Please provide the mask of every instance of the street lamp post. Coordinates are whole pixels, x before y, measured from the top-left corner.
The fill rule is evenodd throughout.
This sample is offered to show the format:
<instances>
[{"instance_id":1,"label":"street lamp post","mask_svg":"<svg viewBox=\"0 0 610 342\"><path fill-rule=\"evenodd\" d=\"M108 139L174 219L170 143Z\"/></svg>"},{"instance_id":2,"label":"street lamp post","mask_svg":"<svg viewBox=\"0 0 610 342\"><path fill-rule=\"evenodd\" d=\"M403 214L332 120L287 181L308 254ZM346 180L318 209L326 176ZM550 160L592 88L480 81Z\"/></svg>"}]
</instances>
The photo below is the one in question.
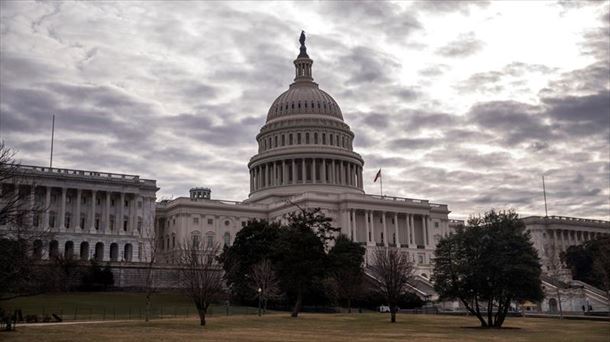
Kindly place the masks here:
<instances>
[{"instance_id":1,"label":"street lamp post","mask_svg":"<svg viewBox=\"0 0 610 342\"><path fill-rule=\"evenodd\" d=\"M261 316L261 297L262 289L259 287L257 291L258 293L258 316Z\"/></svg>"}]
</instances>

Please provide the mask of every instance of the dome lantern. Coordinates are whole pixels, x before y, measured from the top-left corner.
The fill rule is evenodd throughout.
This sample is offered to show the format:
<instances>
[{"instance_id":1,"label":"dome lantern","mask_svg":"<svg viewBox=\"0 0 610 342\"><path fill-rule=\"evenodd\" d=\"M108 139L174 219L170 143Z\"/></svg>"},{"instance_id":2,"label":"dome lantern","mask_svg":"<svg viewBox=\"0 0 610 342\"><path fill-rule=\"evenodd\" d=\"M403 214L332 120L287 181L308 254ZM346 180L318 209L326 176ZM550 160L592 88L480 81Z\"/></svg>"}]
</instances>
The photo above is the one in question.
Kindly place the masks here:
<instances>
[{"instance_id":1,"label":"dome lantern","mask_svg":"<svg viewBox=\"0 0 610 342\"><path fill-rule=\"evenodd\" d=\"M299 41L301 45L300 48L300 52L297 58L294 62L295 68L295 82L313 82L312 72L312 68L313 60L310 59L307 53L305 43L306 38L303 30L302 32Z\"/></svg>"}]
</instances>

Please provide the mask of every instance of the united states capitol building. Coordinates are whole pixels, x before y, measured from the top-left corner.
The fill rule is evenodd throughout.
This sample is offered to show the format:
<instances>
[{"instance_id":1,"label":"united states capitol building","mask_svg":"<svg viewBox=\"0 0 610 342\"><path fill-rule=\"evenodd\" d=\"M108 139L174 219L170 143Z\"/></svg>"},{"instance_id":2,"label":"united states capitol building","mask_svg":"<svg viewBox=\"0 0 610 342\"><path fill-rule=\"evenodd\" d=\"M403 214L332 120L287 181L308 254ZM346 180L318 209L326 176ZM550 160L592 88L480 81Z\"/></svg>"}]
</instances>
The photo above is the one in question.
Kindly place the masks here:
<instances>
[{"instance_id":1,"label":"united states capitol building","mask_svg":"<svg viewBox=\"0 0 610 342\"><path fill-rule=\"evenodd\" d=\"M313 80L313 60L308 56L302 36L300 52L294 63L295 71L294 82L270 105L265 122L256 138L258 152L248 162L250 186L248 198L240 202L215 199L210 188L191 188L189 196L156 202L157 182L135 175L31 166L19 166L19 183L1 183L0 190L28 193L31 205L46 208L42 214L28 216L28 224L54 232L52 241L36 241L41 259L58 255L109 262L118 269L134 266L149 259L148 232L154 231L159 263L168 265L179 250L179 245L185 241L197 240L208 245L219 243L230 246L241 228L253 219L286 222L288 215L302 208L320 208L346 236L366 247L365 263L369 265L372 252L377 248L398 248L409 256L416 268L416 276L411 289L422 298L433 300L437 298L430 280L436 243L463 222L449 218L450 211L447 204L435 203L429 200L367 194L363 188L363 159L353 148L354 133L346 122L338 103ZM599 236L610 234L610 222L562 217L528 217L523 219L544 264L543 271L548 271L550 255ZM572 281L569 275L562 278L547 276L542 281L548 297L540 305L540 311L555 311L557 303L554 294L559 287L564 291L564 310L579 311L584 302L602 308L608 300L604 293L586 284Z\"/></svg>"}]
</instances>

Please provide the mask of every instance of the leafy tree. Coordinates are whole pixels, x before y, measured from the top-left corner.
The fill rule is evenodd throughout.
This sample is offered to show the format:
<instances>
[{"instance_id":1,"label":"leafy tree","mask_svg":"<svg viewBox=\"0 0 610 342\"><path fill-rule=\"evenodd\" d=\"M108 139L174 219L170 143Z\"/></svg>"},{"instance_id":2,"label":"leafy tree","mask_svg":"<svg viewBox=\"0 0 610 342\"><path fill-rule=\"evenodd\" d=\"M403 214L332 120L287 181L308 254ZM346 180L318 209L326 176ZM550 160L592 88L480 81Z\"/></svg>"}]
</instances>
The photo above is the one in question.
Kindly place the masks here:
<instances>
[{"instance_id":1,"label":"leafy tree","mask_svg":"<svg viewBox=\"0 0 610 342\"><path fill-rule=\"evenodd\" d=\"M610 297L610 237L601 237L601 238L590 240L580 245L574 246L570 246L565 253L562 253L561 258L571 270L573 278L590 284L605 290Z\"/></svg>"},{"instance_id":2,"label":"leafy tree","mask_svg":"<svg viewBox=\"0 0 610 342\"><path fill-rule=\"evenodd\" d=\"M351 313L351 308L352 300L362 291L363 271L362 266L365 252L365 248L357 243L352 241L345 235L341 234L337 238L333 247L329 252L329 256L331 267L330 275L337 290L337 296L341 299L345 300L348 308L348 312Z\"/></svg>"},{"instance_id":3,"label":"leafy tree","mask_svg":"<svg viewBox=\"0 0 610 342\"><path fill-rule=\"evenodd\" d=\"M402 297L406 294L408 283L411 279L413 274L413 263L408 259L408 255L396 249L379 248L375 250L373 262L371 269L375 279L379 282L379 290L387 302L390 308L390 316L392 324L396 322L396 315L398 304Z\"/></svg>"},{"instance_id":4,"label":"leafy tree","mask_svg":"<svg viewBox=\"0 0 610 342\"><path fill-rule=\"evenodd\" d=\"M254 220L250 222L237 233L232 247L225 247L219 259L225 272L225 279L232 290L242 301L257 297L251 286L251 273L254 265L266 259L270 258L273 246L276 242L279 236L279 223L270 223L264 220Z\"/></svg>"},{"instance_id":5,"label":"leafy tree","mask_svg":"<svg viewBox=\"0 0 610 342\"><path fill-rule=\"evenodd\" d=\"M332 240L334 235L339 229L331 226L332 219L325 216L318 207L314 209L302 209L298 212L290 214L288 226L280 230L279 238L274 245L271 259L275 267L281 286L286 294L294 301L291 317L297 317L302 307L303 299L306 294L317 287L321 286L323 280L328 273L329 265L328 255L326 253L327 242Z\"/></svg>"},{"instance_id":6,"label":"leafy tree","mask_svg":"<svg viewBox=\"0 0 610 342\"><path fill-rule=\"evenodd\" d=\"M498 212L491 210L482 217L473 217L468 220L468 226L456 228L456 233L441 239L437 246L433 277L435 288L442 299L459 299L469 312L478 318L483 328L500 328L504 322L508 310L512 301L540 301L543 297L540 280L541 270L540 261L523 223L514 211Z\"/></svg>"},{"instance_id":7,"label":"leafy tree","mask_svg":"<svg viewBox=\"0 0 610 342\"><path fill-rule=\"evenodd\" d=\"M610 273L610 260L604 257L610 247L610 237L604 237L587 241L581 245L571 246L561 255L562 259L571 270L573 278L590 284L605 290L609 290L608 282L607 278Z\"/></svg>"}]
</instances>

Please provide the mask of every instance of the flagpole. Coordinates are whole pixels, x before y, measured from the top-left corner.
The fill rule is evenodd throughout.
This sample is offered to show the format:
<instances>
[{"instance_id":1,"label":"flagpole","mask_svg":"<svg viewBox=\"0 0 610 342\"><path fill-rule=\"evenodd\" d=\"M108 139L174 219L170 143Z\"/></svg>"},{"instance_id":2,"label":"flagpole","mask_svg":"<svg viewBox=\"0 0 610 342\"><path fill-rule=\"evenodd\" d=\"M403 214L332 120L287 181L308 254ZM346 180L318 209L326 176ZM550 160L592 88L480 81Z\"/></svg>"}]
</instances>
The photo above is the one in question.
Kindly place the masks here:
<instances>
[{"instance_id":1,"label":"flagpole","mask_svg":"<svg viewBox=\"0 0 610 342\"><path fill-rule=\"evenodd\" d=\"M381 172L381 168L380 171L380 196L384 197L383 196L383 176Z\"/></svg>"},{"instance_id":2,"label":"flagpole","mask_svg":"<svg viewBox=\"0 0 610 342\"><path fill-rule=\"evenodd\" d=\"M55 120L55 116L53 113L52 120L52 132L51 143L50 160L50 168L52 168L53 154L54 135L54 128Z\"/></svg>"}]
</instances>

